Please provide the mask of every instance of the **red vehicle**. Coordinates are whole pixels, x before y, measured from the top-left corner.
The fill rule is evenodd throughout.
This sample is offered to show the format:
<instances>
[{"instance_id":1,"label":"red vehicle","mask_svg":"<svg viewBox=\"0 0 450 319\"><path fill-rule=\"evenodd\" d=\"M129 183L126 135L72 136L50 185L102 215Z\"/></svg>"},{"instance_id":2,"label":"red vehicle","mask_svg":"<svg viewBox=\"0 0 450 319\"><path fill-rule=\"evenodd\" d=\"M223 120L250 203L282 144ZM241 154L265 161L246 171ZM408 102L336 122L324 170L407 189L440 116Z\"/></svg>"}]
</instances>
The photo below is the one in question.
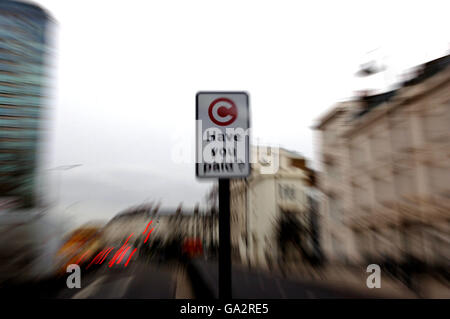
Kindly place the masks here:
<instances>
[{"instance_id":1,"label":"red vehicle","mask_svg":"<svg viewBox=\"0 0 450 319\"><path fill-rule=\"evenodd\" d=\"M197 238L186 238L184 241L182 248L182 253L187 256L191 258L201 256L203 253L203 248L201 240Z\"/></svg>"}]
</instances>

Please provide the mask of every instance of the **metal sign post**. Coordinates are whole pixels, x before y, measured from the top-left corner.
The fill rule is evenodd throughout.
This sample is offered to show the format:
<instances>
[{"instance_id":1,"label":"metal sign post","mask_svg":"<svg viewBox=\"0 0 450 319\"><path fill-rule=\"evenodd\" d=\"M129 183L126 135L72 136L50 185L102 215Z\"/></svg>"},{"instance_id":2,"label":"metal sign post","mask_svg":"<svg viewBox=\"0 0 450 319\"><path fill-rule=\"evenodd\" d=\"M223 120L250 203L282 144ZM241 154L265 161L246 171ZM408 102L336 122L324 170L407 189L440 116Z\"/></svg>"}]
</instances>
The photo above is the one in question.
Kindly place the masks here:
<instances>
[{"instance_id":1,"label":"metal sign post","mask_svg":"<svg viewBox=\"0 0 450 319\"><path fill-rule=\"evenodd\" d=\"M229 188L230 184L229 179L219 179L219 299L231 299L232 295L231 291L232 287L231 268L231 253L230 220L230 190Z\"/></svg>"},{"instance_id":2,"label":"metal sign post","mask_svg":"<svg viewBox=\"0 0 450 319\"><path fill-rule=\"evenodd\" d=\"M231 253L230 216L230 178L246 178L250 173L249 146L249 102L248 94L244 92L198 92L196 98L197 141L196 164L196 177L201 178L219 178L219 299L223 300L232 298Z\"/></svg>"}]
</instances>

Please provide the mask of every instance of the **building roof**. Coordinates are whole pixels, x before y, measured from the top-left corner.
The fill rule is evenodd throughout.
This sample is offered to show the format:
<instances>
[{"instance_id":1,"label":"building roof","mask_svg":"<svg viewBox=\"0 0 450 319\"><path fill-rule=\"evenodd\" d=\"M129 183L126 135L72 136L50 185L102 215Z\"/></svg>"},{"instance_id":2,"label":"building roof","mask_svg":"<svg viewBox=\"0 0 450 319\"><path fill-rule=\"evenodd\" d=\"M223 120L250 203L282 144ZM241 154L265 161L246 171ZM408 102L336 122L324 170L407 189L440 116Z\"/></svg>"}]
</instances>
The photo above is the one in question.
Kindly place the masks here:
<instances>
[{"instance_id":1,"label":"building roof","mask_svg":"<svg viewBox=\"0 0 450 319\"><path fill-rule=\"evenodd\" d=\"M403 85L404 87L418 84L423 82L429 78L442 71L446 69L450 64L450 54L449 54L442 57L428 62L424 64L419 66L418 74L413 78L404 82Z\"/></svg>"},{"instance_id":2,"label":"building roof","mask_svg":"<svg viewBox=\"0 0 450 319\"><path fill-rule=\"evenodd\" d=\"M366 96L361 97L360 101L363 103L364 107L360 112L356 113L354 117L356 118L364 115L369 112L374 108L381 104L390 100L397 94L398 90L398 89L394 90L393 90L379 94Z\"/></svg>"},{"instance_id":3,"label":"building roof","mask_svg":"<svg viewBox=\"0 0 450 319\"><path fill-rule=\"evenodd\" d=\"M148 203L143 205L133 206L124 210L115 215L107 224L110 224L119 220L125 220L141 216L147 216L151 215L154 211L154 207ZM177 208L164 207L162 208L157 208L157 216L181 216L186 217L195 216L195 209L182 209L180 215L177 215ZM204 216L207 214L202 214L200 215Z\"/></svg>"},{"instance_id":4,"label":"building roof","mask_svg":"<svg viewBox=\"0 0 450 319\"><path fill-rule=\"evenodd\" d=\"M320 130L331 120L341 113L343 111L343 107L339 104L339 105L334 107L326 112L325 114L321 116L317 122L317 124L313 126L313 129Z\"/></svg>"},{"instance_id":5,"label":"building roof","mask_svg":"<svg viewBox=\"0 0 450 319\"><path fill-rule=\"evenodd\" d=\"M4 10L13 10L20 14L25 15L29 18L37 19L35 18L53 20L52 16L44 9L38 5L32 2L24 1L18 1L2 0L0 3L0 7Z\"/></svg>"},{"instance_id":6,"label":"building roof","mask_svg":"<svg viewBox=\"0 0 450 319\"><path fill-rule=\"evenodd\" d=\"M434 60L433 60L418 66L414 77L402 83L399 88L391 91L379 94L361 97L359 101L363 103L363 109L356 114L354 118L358 118L368 113L378 106L393 99L399 92L403 88L408 87L422 83L435 75L449 67L450 63L450 54Z\"/></svg>"},{"instance_id":7,"label":"building roof","mask_svg":"<svg viewBox=\"0 0 450 319\"><path fill-rule=\"evenodd\" d=\"M291 150L284 148L280 148L280 150L284 151L289 154L290 157L295 158L304 159L304 156L300 153L297 151Z\"/></svg>"},{"instance_id":8,"label":"building roof","mask_svg":"<svg viewBox=\"0 0 450 319\"><path fill-rule=\"evenodd\" d=\"M354 119L359 118L367 114L380 105L393 99L399 92L403 88L419 84L423 82L449 67L450 63L450 53L444 56L420 65L416 69L416 73L414 77L403 82L397 89L379 94L362 96L357 101L363 104L363 109L355 114ZM318 122L313 128L320 130L334 118L347 108L342 102L328 111L320 118Z\"/></svg>"}]
</instances>

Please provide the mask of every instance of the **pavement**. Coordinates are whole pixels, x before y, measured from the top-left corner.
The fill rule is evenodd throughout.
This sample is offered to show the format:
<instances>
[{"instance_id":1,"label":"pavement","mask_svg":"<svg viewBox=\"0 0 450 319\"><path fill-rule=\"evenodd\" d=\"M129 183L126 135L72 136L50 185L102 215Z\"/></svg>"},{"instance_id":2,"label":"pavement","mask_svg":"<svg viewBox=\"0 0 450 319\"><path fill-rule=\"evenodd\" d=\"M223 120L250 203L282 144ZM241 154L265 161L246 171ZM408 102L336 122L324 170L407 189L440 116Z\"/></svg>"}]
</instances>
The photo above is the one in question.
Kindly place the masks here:
<instances>
[{"instance_id":1,"label":"pavement","mask_svg":"<svg viewBox=\"0 0 450 319\"><path fill-rule=\"evenodd\" d=\"M435 278L427 274L414 276L415 286L414 290L410 289L402 282L386 273L381 268L381 287L378 289L370 289L370 293L376 297L385 298L391 298L412 299L419 298L446 299L450 298L450 286L445 280ZM364 267L359 268L340 265L329 265L318 268L305 265L291 264L286 267L285 272L286 276L293 278L309 278L312 280L325 281L329 284L362 291L367 289L366 282L368 274ZM278 270L272 270L276 272L281 272Z\"/></svg>"},{"instance_id":2,"label":"pavement","mask_svg":"<svg viewBox=\"0 0 450 319\"><path fill-rule=\"evenodd\" d=\"M285 278L277 274L260 270L250 270L244 267L233 265L232 272L232 297L240 299L308 299L335 298L377 298L384 297L372 293L367 289L356 289L352 287L336 285L327 281L314 280L297 278ZM194 276L198 278L194 282L194 290L198 296L202 289L207 288L207 294L203 294L204 297L210 294L212 298L217 298L218 294L218 264L215 262L208 262L201 260L193 260L188 268L197 272Z\"/></svg>"},{"instance_id":3,"label":"pavement","mask_svg":"<svg viewBox=\"0 0 450 319\"><path fill-rule=\"evenodd\" d=\"M195 298L195 294L192 285L191 279L188 274L187 270L185 266L180 264L177 269L176 272L176 285L175 298L178 299L193 299Z\"/></svg>"}]
</instances>

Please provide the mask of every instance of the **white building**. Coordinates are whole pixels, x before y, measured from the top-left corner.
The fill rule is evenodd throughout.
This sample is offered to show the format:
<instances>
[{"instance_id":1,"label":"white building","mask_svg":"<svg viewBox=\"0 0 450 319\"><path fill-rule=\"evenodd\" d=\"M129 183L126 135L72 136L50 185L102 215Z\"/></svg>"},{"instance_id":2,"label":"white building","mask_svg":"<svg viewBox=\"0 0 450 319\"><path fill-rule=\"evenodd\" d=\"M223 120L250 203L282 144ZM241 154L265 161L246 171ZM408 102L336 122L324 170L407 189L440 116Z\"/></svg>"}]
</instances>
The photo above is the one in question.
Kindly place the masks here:
<instances>
[{"instance_id":1,"label":"white building","mask_svg":"<svg viewBox=\"0 0 450 319\"><path fill-rule=\"evenodd\" d=\"M345 165L348 161L343 138L340 138L345 132L354 107L354 102L346 102L340 104L324 115L316 127L321 133L321 146L320 150L321 154L322 166L321 172L317 174L317 186L324 195L324 199L320 203L321 231L321 242L327 259L333 263L345 263L353 250L353 243L351 231L344 222L344 210L345 200L348 199L348 189L344 183L344 171L347 169Z\"/></svg>"},{"instance_id":2,"label":"white building","mask_svg":"<svg viewBox=\"0 0 450 319\"><path fill-rule=\"evenodd\" d=\"M271 263L277 262L280 257L280 249L278 240L280 223L284 218L293 218L301 223L303 219L308 224L308 193L310 189L313 172L307 168L305 159L299 154L283 149L268 148L269 152L263 147L252 147L252 154L253 162L251 175L246 179L235 179L230 181L231 209L231 236L233 255L243 262L260 267L266 267ZM291 258L300 259L300 252L290 249Z\"/></svg>"},{"instance_id":3,"label":"white building","mask_svg":"<svg viewBox=\"0 0 450 319\"><path fill-rule=\"evenodd\" d=\"M324 247L329 259L336 261L347 260L358 263L388 260L400 263L413 259L430 266L448 266L450 259L450 62L450 55L421 65L416 76L402 85L399 89L381 94L363 97L357 100L340 104L320 120L317 126L322 138L321 151L324 168L319 180L320 188L327 197L320 209L324 222Z\"/></svg>"}]
</instances>

